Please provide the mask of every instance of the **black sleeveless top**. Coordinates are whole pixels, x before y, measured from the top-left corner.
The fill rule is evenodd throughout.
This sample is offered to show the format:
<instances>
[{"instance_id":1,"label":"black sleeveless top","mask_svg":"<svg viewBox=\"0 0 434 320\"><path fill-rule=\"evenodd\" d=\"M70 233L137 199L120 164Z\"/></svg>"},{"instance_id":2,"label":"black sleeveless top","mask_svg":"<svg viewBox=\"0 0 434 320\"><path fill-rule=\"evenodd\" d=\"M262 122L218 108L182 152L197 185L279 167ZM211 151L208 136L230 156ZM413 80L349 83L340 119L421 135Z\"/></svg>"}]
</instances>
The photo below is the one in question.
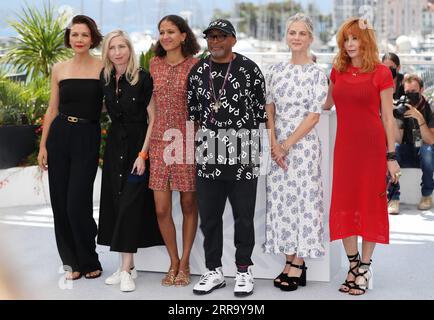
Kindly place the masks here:
<instances>
[{"instance_id":1,"label":"black sleeveless top","mask_svg":"<svg viewBox=\"0 0 434 320\"><path fill-rule=\"evenodd\" d=\"M66 115L85 119L96 120L98 121L100 117L102 107L103 93L102 87L98 79L75 79L74 78L61 80L59 83L59 112Z\"/></svg>"}]
</instances>

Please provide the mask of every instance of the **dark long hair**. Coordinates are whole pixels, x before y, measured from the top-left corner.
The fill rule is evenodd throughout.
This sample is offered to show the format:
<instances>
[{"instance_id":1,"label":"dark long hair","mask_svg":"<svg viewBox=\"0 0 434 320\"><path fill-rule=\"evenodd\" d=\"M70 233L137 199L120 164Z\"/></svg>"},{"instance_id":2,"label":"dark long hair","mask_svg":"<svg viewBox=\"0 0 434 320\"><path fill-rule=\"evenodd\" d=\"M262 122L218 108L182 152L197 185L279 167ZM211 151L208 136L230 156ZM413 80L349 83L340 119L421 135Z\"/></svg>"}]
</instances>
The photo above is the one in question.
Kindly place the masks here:
<instances>
[{"instance_id":1,"label":"dark long hair","mask_svg":"<svg viewBox=\"0 0 434 320\"><path fill-rule=\"evenodd\" d=\"M400 58L396 54L391 52L387 52L382 58L382 60L383 64L385 60L391 60L398 68L400 65Z\"/></svg>"},{"instance_id":2,"label":"dark long hair","mask_svg":"<svg viewBox=\"0 0 434 320\"><path fill-rule=\"evenodd\" d=\"M200 47L194 34L186 21L182 17L175 15L169 15L162 18L158 24L158 29L159 31L162 21L169 21L173 23L179 29L181 33L186 33L186 38L184 42L181 46L182 50L182 55L185 57L192 56L198 53L200 49ZM159 40L156 45L154 51L157 57L163 57L167 55L167 53L164 49Z\"/></svg>"}]
</instances>

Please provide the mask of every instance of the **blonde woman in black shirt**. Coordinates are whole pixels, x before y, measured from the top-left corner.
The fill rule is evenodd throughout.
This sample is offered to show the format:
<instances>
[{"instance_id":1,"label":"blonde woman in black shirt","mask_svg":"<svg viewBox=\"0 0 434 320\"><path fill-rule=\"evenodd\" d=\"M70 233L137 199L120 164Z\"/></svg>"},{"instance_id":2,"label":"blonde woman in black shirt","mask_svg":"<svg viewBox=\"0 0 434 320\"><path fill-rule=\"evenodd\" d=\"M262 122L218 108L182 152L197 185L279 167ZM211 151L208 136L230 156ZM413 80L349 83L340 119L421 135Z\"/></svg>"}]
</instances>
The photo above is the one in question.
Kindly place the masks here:
<instances>
[{"instance_id":1,"label":"blonde woman in black shirt","mask_svg":"<svg viewBox=\"0 0 434 320\"><path fill-rule=\"evenodd\" d=\"M120 290L124 292L135 291L134 279L138 276L134 266L134 255L138 248L144 248L164 244L158 227L152 190L148 189L149 171L148 153L151 133L154 121L154 106L151 99L153 88L153 83L149 73L139 67L130 38L124 31L118 30L110 33L106 36L103 46L103 58L104 68L100 75L105 99L105 105L112 121L109 129L104 157L104 164L102 178L98 243L104 245L110 246L111 251L120 252L122 257L122 264L116 272L106 279L105 283L111 285L120 283Z\"/></svg>"}]
</instances>

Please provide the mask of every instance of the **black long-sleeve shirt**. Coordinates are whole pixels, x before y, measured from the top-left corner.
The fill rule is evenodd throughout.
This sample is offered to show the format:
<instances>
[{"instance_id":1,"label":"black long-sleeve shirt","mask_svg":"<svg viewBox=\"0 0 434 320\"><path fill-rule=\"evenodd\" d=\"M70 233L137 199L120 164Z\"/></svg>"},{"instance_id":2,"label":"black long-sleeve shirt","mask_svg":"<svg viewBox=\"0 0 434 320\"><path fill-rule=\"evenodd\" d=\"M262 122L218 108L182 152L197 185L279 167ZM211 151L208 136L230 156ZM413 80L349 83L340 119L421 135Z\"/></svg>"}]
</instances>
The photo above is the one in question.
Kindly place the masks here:
<instances>
[{"instance_id":1,"label":"black long-sleeve shirt","mask_svg":"<svg viewBox=\"0 0 434 320\"><path fill-rule=\"evenodd\" d=\"M224 64L212 63L212 70L211 77L214 85L215 97L213 94L210 81L210 57L203 59L190 71L188 86L188 104L190 120L199 122L198 140L196 152L197 168L197 175L203 178L225 180L250 180L259 177L260 137L259 124L266 121L265 102L265 82L262 72L254 62L242 55L237 53L233 61L220 100L221 106L217 112L213 111L212 105L220 95L220 91L223 86L229 63Z\"/></svg>"}]
</instances>

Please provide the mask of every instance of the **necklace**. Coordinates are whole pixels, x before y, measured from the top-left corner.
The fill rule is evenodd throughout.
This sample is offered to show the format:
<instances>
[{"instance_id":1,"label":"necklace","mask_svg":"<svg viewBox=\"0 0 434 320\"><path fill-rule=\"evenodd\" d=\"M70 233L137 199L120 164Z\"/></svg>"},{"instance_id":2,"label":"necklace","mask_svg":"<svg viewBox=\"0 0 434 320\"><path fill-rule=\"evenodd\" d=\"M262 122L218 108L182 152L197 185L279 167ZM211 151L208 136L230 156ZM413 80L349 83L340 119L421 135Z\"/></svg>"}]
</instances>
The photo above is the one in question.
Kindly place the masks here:
<instances>
[{"instance_id":1,"label":"necklace","mask_svg":"<svg viewBox=\"0 0 434 320\"><path fill-rule=\"evenodd\" d=\"M169 61L167 57L167 55L164 59L164 60L169 66L174 67L180 64L186 60L185 56L184 58L183 56L182 59L178 59L177 61L173 62Z\"/></svg>"},{"instance_id":2,"label":"necklace","mask_svg":"<svg viewBox=\"0 0 434 320\"><path fill-rule=\"evenodd\" d=\"M219 95L217 98L212 77L212 61L210 57L209 64L209 83L211 90L213 101L210 105L215 114L216 113L218 112L222 105L221 101L220 101L224 92L224 89L227 83L231 68L233 60L230 61L224 80L222 87L219 91Z\"/></svg>"},{"instance_id":3,"label":"necklace","mask_svg":"<svg viewBox=\"0 0 434 320\"><path fill-rule=\"evenodd\" d=\"M351 67L351 71L350 71L352 75L353 76L355 77L360 74L360 70L359 68Z\"/></svg>"}]
</instances>

